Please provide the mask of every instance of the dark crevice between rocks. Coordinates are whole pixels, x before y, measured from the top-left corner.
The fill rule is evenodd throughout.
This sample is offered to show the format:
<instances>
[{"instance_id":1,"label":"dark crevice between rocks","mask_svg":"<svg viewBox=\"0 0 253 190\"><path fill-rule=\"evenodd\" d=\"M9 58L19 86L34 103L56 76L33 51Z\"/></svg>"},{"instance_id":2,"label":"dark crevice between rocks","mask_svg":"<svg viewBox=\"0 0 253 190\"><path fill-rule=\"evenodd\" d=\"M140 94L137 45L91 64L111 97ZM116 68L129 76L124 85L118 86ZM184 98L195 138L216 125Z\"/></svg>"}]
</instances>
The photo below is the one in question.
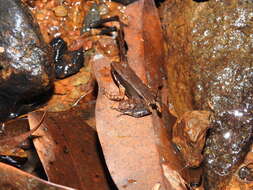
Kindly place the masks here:
<instances>
[{"instance_id":1,"label":"dark crevice between rocks","mask_svg":"<svg viewBox=\"0 0 253 190\"><path fill-rule=\"evenodd\" d=\"M165 0L155 0L155 4L157 8L160 7L163 2L165 2Z\"/></svg>"}]
</instances>

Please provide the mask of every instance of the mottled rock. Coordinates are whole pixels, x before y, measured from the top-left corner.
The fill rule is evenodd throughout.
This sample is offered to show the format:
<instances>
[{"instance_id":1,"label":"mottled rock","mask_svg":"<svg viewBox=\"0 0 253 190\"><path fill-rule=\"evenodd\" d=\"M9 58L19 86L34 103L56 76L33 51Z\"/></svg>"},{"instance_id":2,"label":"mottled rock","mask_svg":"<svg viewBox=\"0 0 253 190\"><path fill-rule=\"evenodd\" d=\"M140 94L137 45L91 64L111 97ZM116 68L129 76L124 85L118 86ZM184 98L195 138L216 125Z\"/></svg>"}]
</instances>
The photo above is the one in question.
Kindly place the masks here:
<instances>
[{"instance_id":1,"label":"mottled rock","mask_svg":"<svg viewBox=\"0 0 253 190\"><path fill-rule=\"evenodd\" d=\"M253 9L253 2L245 0L211 0L198 3L190 0L184 1L175 0L165 3L162 8L162 13L164 29L168 44L168 56L169 84L171 92L171 100L178 114L181 115L185 112L193 109L204 110L208 110L213 112L213 116L211 121L212 127L208 136L204 153L205 160L204 164L205 168L205 185L207 189L225 189L232 175L236 170L244 158L252 141L250 141L252 134L253 123L252 118L253 104L253 58L252 49L253 43L252 39L253 35L252 31Z\"/></svg>"},{"instance_id":2,"label":"mottled rock","mask_svg":"<svg viewBox=\"0 0 253 190\"><path fill-rule=\"evenodd\" d=\"M0 54L0 121L15 117L32 109L37 104L35 100L37 96L49 90L52 85L54 74L53 75L54 67L52 61L51 51L50 50L43 40L37 24L33 18L30 12L20 0L0 0L0 45L1 49Z\"/></svg>"}]
</instances>

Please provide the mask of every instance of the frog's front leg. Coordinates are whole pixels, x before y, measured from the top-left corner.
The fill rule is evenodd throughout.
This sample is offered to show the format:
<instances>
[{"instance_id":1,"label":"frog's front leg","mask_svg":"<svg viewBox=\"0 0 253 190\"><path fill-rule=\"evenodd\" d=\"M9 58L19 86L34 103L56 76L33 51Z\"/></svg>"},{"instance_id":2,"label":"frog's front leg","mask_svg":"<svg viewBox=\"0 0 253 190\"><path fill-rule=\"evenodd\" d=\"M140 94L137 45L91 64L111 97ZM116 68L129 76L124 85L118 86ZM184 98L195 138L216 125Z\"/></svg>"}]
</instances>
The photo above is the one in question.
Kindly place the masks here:
<instances>
[{"instance_id":1,"label":"frog's front leg","mask_svg":"<svg viewBox=\"0 0 253 190\"><path fill-rule=\"evenodd\" d=\"M113 79L118 88L118 94L115 94L115 90L111 90L110 92L110 88L104 89L104 90L103 94L109 99L114 101L118 101L118 104L112 107L112 109L116 110L122 113L122 114L119 115L128 115L137 118L152 114L149 108L145 103L143 99L138 96L131 96L131 93L127 91L126 87L125 89L123 82L119 80L120 79L113 74L116 74L112 72Z\"/></svg>"},{"instance_id":2,"label":"frog's front leg","mask_svg":"<svg viewBox=\"0 0 253 190\"><path fill-rule=\"evenodd\" d=\"M109 91L105 89L103 89L103 94L109 99L113 101L120 101L126 99L125 92L125 88L121 85L119 85L118 88L118 93L115 93L115 91Z\"/></svg>"},{"instance_id":3,"label":"frog's front leg","mask_svg":"<svg viewBox=\"0 0 253 190\"><path fill-rule=\"evenodd\" d=\"M126 90L120 83L116 82L118 86L119 93L117 94L108 91L104 89L104 90L103 94L109 99L114 101L118 101L118 104L112 107L112 109L116 110L122 113L122 114L119 115L128 115L133 117L138 118L151 114L151 112L148 107L141 98L127 98L126 94L125 96Z\"/></svg>"}]
</instances>

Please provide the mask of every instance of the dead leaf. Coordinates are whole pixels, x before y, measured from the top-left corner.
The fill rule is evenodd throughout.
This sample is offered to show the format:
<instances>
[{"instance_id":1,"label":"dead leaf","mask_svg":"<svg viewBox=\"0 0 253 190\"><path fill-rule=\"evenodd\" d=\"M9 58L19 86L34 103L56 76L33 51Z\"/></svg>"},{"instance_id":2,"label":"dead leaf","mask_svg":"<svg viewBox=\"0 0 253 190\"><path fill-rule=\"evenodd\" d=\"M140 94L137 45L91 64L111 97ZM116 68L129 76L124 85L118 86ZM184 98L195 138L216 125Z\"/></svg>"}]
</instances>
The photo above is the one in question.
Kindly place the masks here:
<instances>
[{"instance_id":1,"label":"dead leaf","mask_svg":"<svg viewBox=\"0 0 253 190\"><path fill-rule=\"evenodd\" d=\"M20 135L21 134L27 132L27 131L29 127L28 121L25 119L21 119L17 118L19 119L12 120L4 124L5 126L2 132L0 137L0 141L3 139L9 138ZM27 157L26 153L20 148L17 147L15 151L6 149L6 150L1 153L2 155L9 156L24 157L22 158Z\"/></svg>"},{"instance_id":2,"label":"dead leaf","mask_svg":"<svg viewBox=\"0 0 253 190\"><path fill-rule=\"evenodd\" d=\"M34 139L34 144L44 168L49 180L50 181L73 187L78 189L87 190L93 189L100 190L104 190L109 189L102 164L98 154L96 131L90 127L85 123L85 119L75 112L67 111L68 112L50 113L49 112L42 126L35 134L41 137ZM41 113L33 112L35 113L30 113L28 117L31 128L33 128L41 116Z\"/></svg>"},{"instance_id":3,"label":"dead leaf","mask_svg":"<svg viewBox=\"0 0 253 190\"><path fill-rule=\"evenodd\" d=\"M25 172L11 166L1 163L0 164L0 189L3 190L8 190L12 189L19 190L33 190L38 189L43 190L41 189L50 190L75 190L72 188L68 188L70 187L63 186L46 181L45 181Z\"/></svg>"},{"instance_id":4,"label":"dead leaf","mask_svg":"<svg viewBox=\"0 0 253 190\"><path fill-rule=\"evenodd\" d=\"M110 108L117 103L109 100L103 93L108 91L110 94L117 95L119 91L111 76L110 66L111 60L103 55L98 53L93 59L92 67L99 86L99 90L96 107L96 119L97 129L103 150L109 170L118 188L126 190L145 190L154 188L159 183L159 190L174 189L171 179L167 178L164 174L161 163L166 162L171 166L171 170L177 173L180 180L177 184L183 183L181 189L185 189L184 181L181 174L186 171L178 170L184 167L178 158L171 144L168 140L167 129L172 127L172 120L166 123L168 127L156 114L154 122L154 117L148 116L136 119L132 117L123 115L119 117L120 113ZM128 58L129 64L140 78L151 87L153 91L157 91L158 87L163 84L162 76L167 73L159 74L164 70L160 67L163 63L162 58L156 58L163 55L163 43L154 42L151 40L161 40L161 34L157 35L156 31L161 32L158 15L154 3L148 0L141 0L127 6L126 13L129 19L128 26L124 28L125 38L128 48ZM154 25L150 25L149 19L156 21ZM154 26L158 28L150 30ZM145 45L148 40L152 41ZM143 13L144 6L146 13ZM148 48L149 44L153 47ZM148 21L150 26L147 27Z\"/></svg>"},{"instance_id":5,"label":"dead leaf","mask_svg":"<svg viewBox=\"0 0 253 190\"><path fill-rule=\"evenodd\" d=\"M34 127L32 130L25 132L16 136L5 138L1 139L0 142L0 153L2 156L5 152L9 151L11 151L15 152L15 151L22 143L23 142L29 138L41 125L42 124L46 114L46 112L45 111L41 118L38 122Z\"/></svg>"}]
</instances>

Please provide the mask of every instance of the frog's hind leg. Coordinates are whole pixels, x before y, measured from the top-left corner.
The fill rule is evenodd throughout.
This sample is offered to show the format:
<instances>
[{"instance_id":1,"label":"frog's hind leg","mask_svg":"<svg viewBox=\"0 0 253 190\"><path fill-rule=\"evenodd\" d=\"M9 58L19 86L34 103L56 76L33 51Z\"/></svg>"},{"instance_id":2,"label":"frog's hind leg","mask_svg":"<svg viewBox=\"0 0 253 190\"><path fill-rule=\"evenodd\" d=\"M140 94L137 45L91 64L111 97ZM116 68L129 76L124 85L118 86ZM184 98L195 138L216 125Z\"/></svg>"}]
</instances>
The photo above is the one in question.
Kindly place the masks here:
<instances>
[{"instance_id":1,"label":"frog's hind leg","mask_svg":"<svg viewBox=\"0 0 253 190\"><path fill-rule=\"evenodd\" d=\"M149 109L142 101L134 99L127 99L119 102L117 106L110 107L113 109L122 113L117 117L124 115L128 115L137 118L143 117L151 114L151 111Z\"/></svg>"},{"instance_id":2,"label":"frog's hind leg","mask_svg":"<svg viewBox=\"0 0 253 190\"><path fill-rule=\"evenodd\" d=\"M123 86L119 85L118 88L119 90L117 94L115 94L111 92L109 92L104 89L102 93L109 99L113 101L120 101L125 99L126 98L125 93L125 88Z\"/></svg>"}]
</instances>

